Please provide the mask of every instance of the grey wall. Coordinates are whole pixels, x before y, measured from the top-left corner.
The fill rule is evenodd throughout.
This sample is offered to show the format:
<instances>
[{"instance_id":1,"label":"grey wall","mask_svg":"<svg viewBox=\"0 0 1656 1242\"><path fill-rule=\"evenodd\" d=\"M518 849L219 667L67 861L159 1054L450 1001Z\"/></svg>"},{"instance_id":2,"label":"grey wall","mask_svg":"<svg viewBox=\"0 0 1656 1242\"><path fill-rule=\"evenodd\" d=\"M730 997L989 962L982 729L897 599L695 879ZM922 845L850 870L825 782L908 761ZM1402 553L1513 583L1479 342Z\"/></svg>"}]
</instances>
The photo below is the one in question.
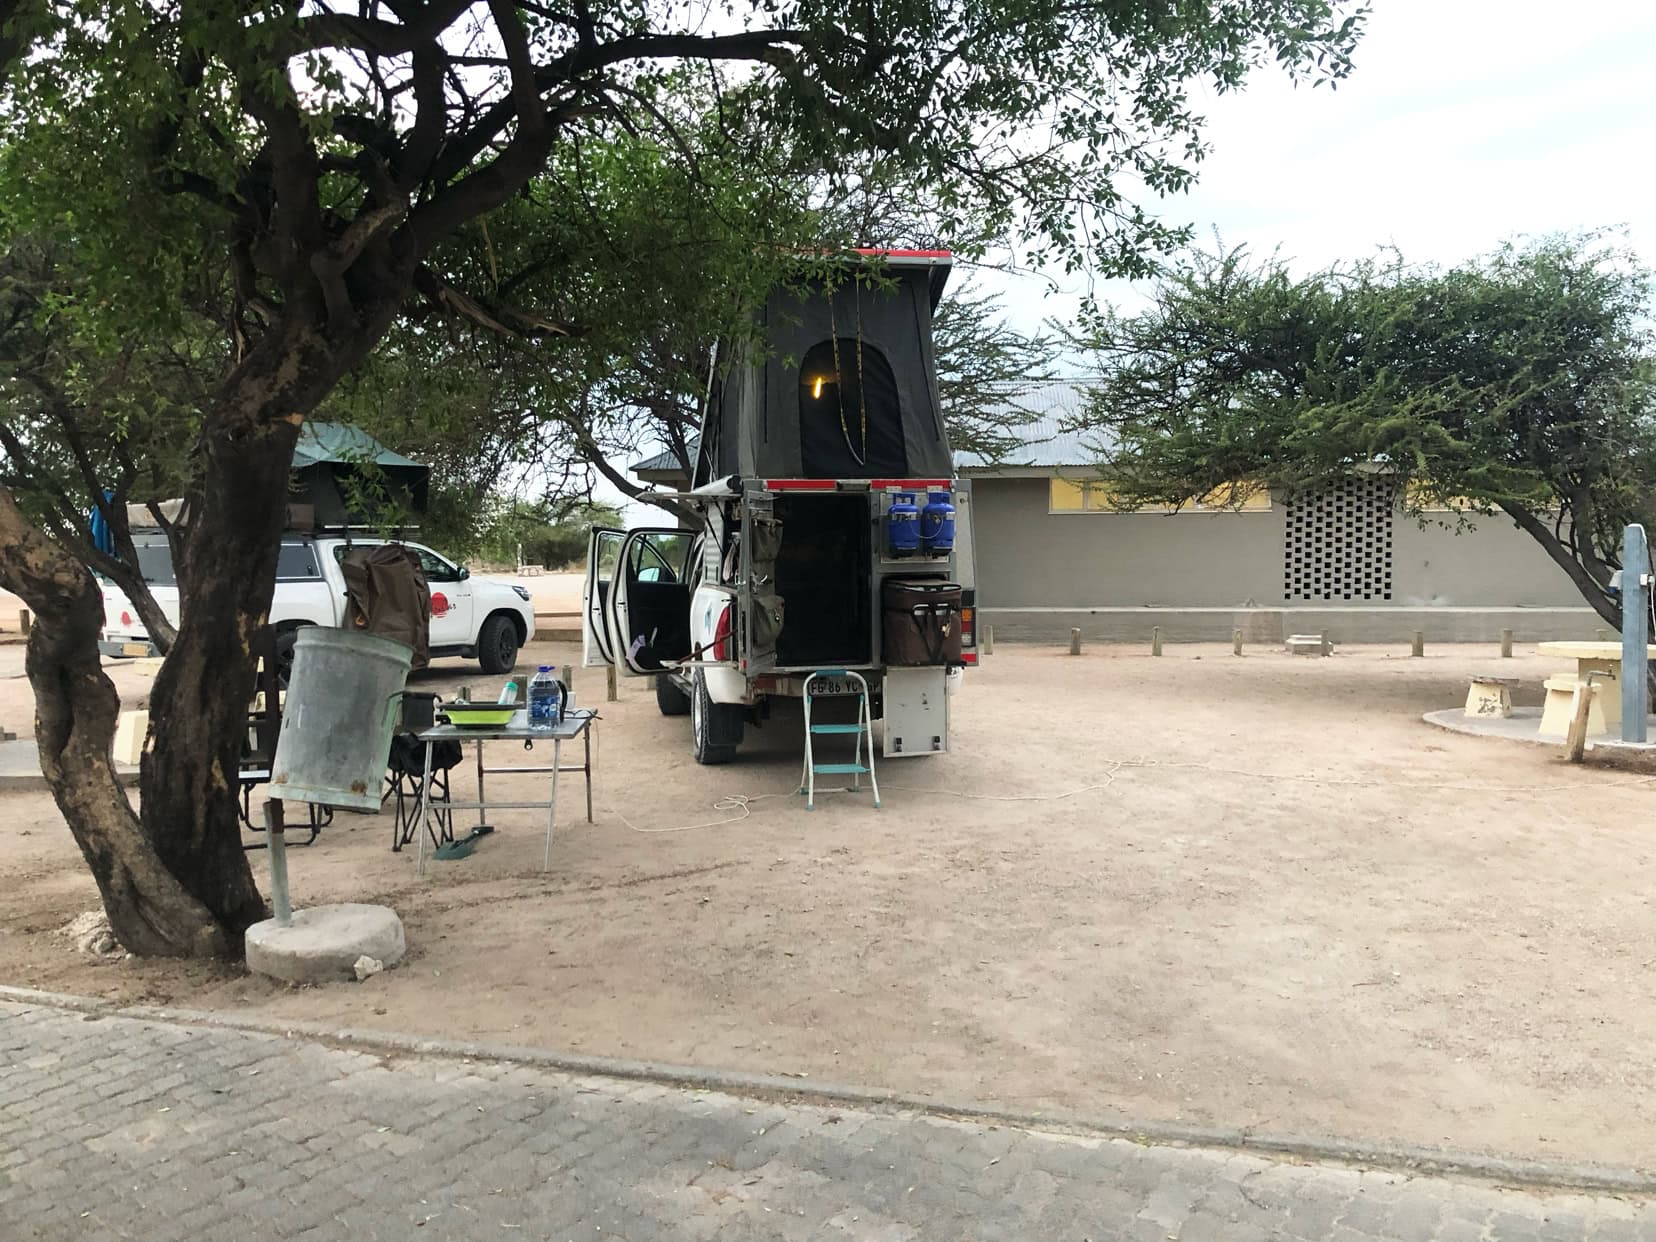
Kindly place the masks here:
<instances>
[{"instance_id":1,"label":"grey wall","mask_svg":"<svg viewBox=\"0 0 1656 1242\"><path fill-rule=\"evenodd\" d=\"M1528 637L1593 633L1600 625L1563 572L1526 536L1501 517L1479 518L1475 529L1458 534L1437 524L1424 528L1399 513L1393 520L1392 599L1315 602L1284 597L1285 505L1264 512L1151 514L1048 513L1048 479L978 477L973 481L978 602L983 609L1027 616L1047 610L1210 609L1222 614L1194 625L1205 636L1228 637L1233 625L1265 636L1290 623L1280 618L1327 610L1349 618L1391 610L1417 617L1439 615L1456 636L1471 638L1512 626L1513 610L1538 609L1533 624L1515 626ZM1274 610L1274 617L1261 625L1246 624L1232 613L1250 609ZM1058 616L1053 626L1077 623Z\"/></svg>"}]
</instances>

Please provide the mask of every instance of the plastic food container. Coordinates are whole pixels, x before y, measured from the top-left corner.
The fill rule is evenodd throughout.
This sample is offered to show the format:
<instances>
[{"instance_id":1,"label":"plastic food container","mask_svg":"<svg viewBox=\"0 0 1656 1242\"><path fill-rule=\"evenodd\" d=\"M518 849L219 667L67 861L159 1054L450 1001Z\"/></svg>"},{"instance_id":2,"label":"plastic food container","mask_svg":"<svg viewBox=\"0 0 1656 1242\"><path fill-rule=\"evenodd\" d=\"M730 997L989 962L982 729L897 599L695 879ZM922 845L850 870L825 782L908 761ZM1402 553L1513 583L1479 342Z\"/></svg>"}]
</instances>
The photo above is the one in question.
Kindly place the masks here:
<instances>
[{"instance_id":1,"label":"plastic food container","mask_svg":"<svg viewBox=\"0 0 1656 1242\"><path fill-rule=\"evenodd\" d=\"M452 724L458 727L499 727L509 723L517 709L516 705L449 703L442 708Z\"/></svg>"}]
</instances>

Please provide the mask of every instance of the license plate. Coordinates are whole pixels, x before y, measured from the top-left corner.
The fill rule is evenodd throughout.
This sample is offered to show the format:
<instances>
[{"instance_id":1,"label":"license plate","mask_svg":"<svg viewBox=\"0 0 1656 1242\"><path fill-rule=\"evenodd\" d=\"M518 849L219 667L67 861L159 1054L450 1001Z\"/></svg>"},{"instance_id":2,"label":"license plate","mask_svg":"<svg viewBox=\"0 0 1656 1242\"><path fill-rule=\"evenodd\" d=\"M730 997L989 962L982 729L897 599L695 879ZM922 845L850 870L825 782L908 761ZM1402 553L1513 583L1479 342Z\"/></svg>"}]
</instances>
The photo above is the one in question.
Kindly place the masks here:
<instances>
[{"instance_id":1,"label":"license plate","mask_svg":"<svg viewBox=\"0 0 1656 1242\"><path fill-rule=\"evenodd\" d=\"M810 681L810 691L813 697L854 695L860 692L860 687L850 679L827 677L820 677Z\"/></svg>"},{"instance_id":2,"label":"license plate","mask_svg":"<svg viewBox=\"0 0 1656 1242\"><path fill-rule=\"evenodd\" d=\"M149 645L141 643L125 643L122 647L122 655L129 657L146 657L149 653Z\"/></svg>"}]
</instances>

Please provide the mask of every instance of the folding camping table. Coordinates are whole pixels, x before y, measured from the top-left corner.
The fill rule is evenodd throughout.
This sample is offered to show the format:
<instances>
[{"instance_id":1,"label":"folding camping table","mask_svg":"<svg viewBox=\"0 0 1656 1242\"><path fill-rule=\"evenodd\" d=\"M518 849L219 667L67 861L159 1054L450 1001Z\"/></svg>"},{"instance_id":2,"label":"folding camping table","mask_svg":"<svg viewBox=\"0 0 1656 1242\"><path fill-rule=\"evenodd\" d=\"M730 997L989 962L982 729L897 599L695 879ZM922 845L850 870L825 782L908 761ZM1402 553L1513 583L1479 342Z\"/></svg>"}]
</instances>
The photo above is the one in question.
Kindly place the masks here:
<instances>
[{"instance_id":1,"label":"folding camping table","mask_svg":"<svg viewBox=\"0 0 1656 1242\"><path fill-rule=\"evenodd\" d=\"M597 714L594 709L572 710L553 728L530 728L526 710L517 711L505 725L461 728L451 724L434 726L415 735L427 748L417 811L419 848L416 874L424 874L425 844L430 831L432 751L436 742L447 740L476 743L478 798L475 802L444 800L445 810L478 810L481 822L489 809L539 809L547 812L543 870L548 869L555 825L560 772L582 772L585 780L587 821L592 823L591 728ZM550 794L545 801L504 801L487 799L485 781L486 775L551 773ZM483 743L507 740L524 742L551 741L554 750L551 765L484 766ZM579 764L561 764L561 743L578 738L583 741L583 761ZM450 838L454 817L448 816Z\"/></svg>"}]
</instances>

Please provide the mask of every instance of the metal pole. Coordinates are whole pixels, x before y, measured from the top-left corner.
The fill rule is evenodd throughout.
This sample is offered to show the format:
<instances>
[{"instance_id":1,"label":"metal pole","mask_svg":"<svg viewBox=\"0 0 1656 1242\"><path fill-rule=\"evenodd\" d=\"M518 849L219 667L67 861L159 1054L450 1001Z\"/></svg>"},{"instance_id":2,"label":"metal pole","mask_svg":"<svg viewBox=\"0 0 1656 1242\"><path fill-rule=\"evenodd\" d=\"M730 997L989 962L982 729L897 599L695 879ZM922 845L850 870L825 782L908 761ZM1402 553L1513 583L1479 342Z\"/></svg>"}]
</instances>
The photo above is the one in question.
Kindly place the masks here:
<instances>
[{"instance_id":1,"label":"metal pole","mask_svg":"<svg viewBox=\"0 0 1656 1242\"><path fill-rule=\"evenodd\" d=\"M271 891L274 920L279 927L288 927L292 923L285 852L283 805L280 799L268 799L263 802L263 812L267 835L268 850L271 870Z\"/></svg>"},{"instance_id":2,"label":"metal pole","mask_svg":"<svg viewBox=\"0 0 1656 1242\"><path fill-rule=\"evenodd\" d=\"M1647 740L1649 623L1650 615L1650 564L1646 533L1642 525L1634 523L1624 529L1622 568L1621 738L1624 742L1643 743Z\"/></svg>"},{"instance_id":3,"label":"metal pole","mask_svg":"<svg viewBox=\"0 0 1656 1242\"><path fill-rule=\"evenodd\" d=\"M543 858L543 872L550 869L550 856L556 819L556 809L561 768L561 738L554 736L553 741L553 757L550 799L547 808L548 817Z\"/></svg>"}]
</instances>

